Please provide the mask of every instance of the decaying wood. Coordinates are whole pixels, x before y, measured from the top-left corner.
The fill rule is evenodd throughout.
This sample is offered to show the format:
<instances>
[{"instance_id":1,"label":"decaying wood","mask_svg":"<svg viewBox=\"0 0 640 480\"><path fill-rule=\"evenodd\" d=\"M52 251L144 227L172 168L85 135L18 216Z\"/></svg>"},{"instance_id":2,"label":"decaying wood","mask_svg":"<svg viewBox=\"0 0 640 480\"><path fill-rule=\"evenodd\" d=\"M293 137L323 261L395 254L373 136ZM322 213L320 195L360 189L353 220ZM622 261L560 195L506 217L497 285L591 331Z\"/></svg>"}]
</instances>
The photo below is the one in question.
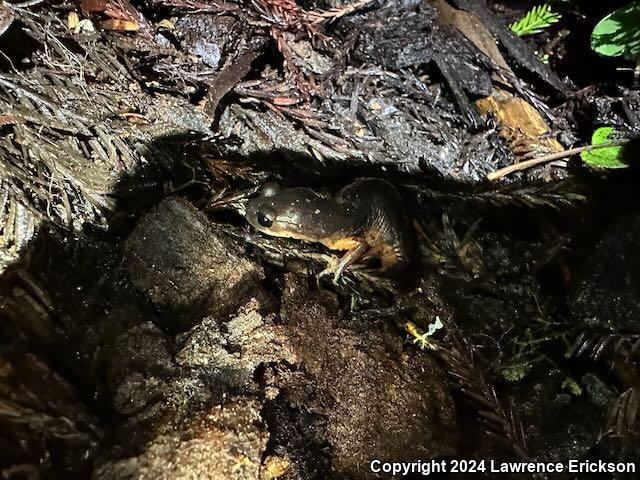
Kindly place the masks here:
<instances>
[{"instance_id":1,"label":"decaying wood","mask_svg":"<svg viewBox=\"0 0 640 480\"><path fill-rule=\"evenodd\" d=\"M548 124L541 113L525 100L506 88L513 90L514 85L508 83L508 79L515 79L515 75L499 50L492 34L479 17L473 13L453 8L444 0L433 0L434 4L438 10L442 22L452 25L468 38L474 45L492 60L498 70L492 74L493 87L491 93L488 97L476 101L476 105L484 116L495 115L500 126L499 131L500 136L505 139L516 158L526 158L560 152L564 150L561 144L555 139L550 137L551 132Z\"/></svg>"},{"instance_id":2,"label":"decaying wood","mask_svg":"<svg viewBox=\"0 0 640 480\"><path fill-rule=\"evenodd\" d=\"M483 115L494 114L500 126L499 133L501 137L508 141L508 145L517 158L527 158L561 152L565 149L556 139L551 137L551 131L549 125L540 113L528 102L514 94L504 89L497 87L492 89L491 95L483 99L476 100L476 104Z\"/></svg>"}]
</instances>

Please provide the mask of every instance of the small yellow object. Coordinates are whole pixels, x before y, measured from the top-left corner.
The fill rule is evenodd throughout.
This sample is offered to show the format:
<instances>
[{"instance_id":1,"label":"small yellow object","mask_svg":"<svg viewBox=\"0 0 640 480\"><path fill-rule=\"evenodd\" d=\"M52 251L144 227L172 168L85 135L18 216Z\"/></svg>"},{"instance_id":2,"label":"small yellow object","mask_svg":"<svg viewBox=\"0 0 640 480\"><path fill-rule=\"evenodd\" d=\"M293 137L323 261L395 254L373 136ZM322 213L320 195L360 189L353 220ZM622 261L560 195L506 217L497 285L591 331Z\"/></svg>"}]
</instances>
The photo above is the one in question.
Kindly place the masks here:
<instances>
[{"instance_id":1,"label":"small yellow object","mask_svg":"<svg viewBox=\"0 0 640 480\"><path fill-rule=\"evenodd\" d=\"M164 28L168 30L172 30L175 28L174 24L171 20L167 19L164 19L159 22L158 22L157 26L161 28Z\"/></svg>"},{"instance_id":2,"label":"small yellow object","mask_svg":"<svg viewBox=\"0 0 640 480\"><path fill-rule=\"evenodd\" d=\"M270 455L264 460L260 477L261 480L271 480L280 477L288 471L290 467L290 461L285 457L274 455Z\"/></svg>"},{"instance_id":3,"label":"small yellow object","mask_svg":"<svg viewBox=\"0 0 640 480\"><path fill-rule=\"evenodd\" d=\"M361 137L361 138L365 136L367 132L365 127L360 122L356 121L353 125L354 132L356 136Z\"/></svg>"},{"instance_id":4,"label":"small yellow object","mask_svg":"<svg viewBox=\"0 0 640 480\"><path fill-rule=\"evenodd\" d=\"M70 30L75 30L77 27L80 21L79 16L76 11L72 11L68 13L67 18L67 28Z\"/></svg>"},{"instance_id":5,"label":"small yellow object","mask_svg":"<svg viewBox=\"0 0 640 480\"><path fill-rule=\"evenodd\" d=\"M424 332L420 329L412 322L408 321L405 325L408 332L414 337L413 342L414 344L418 344L421 349L427 348L431 350L438 350L439 347L430 339L431 334L428 332Z\"/></svg>"}]
</instances>

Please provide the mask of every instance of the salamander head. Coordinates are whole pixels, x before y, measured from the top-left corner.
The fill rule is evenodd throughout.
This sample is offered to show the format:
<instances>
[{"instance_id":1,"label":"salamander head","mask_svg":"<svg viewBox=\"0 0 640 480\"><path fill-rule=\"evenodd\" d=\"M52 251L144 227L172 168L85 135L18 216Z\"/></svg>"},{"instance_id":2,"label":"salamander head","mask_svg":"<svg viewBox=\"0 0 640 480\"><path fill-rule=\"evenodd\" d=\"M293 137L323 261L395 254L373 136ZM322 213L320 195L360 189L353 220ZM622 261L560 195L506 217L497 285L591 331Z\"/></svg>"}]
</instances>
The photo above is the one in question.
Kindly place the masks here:
<instances>
[{"instance_id":1,"label":"salamander head","mask_svg":"<svg viewBox=\"0 0 640 480\"><path fill-rule=\"evenodd\" d=\"M321 242L340 225L332 225L334 202L321 196L307 188L295 188L281 189L274 185L267 185L257 197L249 200L246 207L246 217L249 223L258 231L273 236L292 238L314 242Z\"/></svg>"}]
</instances>

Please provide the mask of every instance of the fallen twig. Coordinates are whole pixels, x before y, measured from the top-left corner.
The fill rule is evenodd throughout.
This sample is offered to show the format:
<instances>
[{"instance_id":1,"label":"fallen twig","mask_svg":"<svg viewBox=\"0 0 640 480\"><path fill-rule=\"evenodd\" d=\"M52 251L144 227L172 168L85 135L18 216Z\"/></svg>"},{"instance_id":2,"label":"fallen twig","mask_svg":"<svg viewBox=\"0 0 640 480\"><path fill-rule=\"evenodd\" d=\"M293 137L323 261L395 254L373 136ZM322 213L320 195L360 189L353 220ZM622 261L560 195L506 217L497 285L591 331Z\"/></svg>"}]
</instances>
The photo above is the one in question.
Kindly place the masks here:
<instances>
[{"instance_id":1,"label":"fallen twig","mask_svg":"<svg viewBox=\"0 0 640 480\"><path fill-rule=\"evenodd\" d=\"M492 181L497 180L516 171L524 170L535 166L556 160L569 157L584 151L587 151L596 149L623 145L627 140L617 140L609 142L595 145L589 145L570 149L565 151L547 155L534 159L521 162L493 171L487 175L487 180Z\"/></svg>"}]
</instances>

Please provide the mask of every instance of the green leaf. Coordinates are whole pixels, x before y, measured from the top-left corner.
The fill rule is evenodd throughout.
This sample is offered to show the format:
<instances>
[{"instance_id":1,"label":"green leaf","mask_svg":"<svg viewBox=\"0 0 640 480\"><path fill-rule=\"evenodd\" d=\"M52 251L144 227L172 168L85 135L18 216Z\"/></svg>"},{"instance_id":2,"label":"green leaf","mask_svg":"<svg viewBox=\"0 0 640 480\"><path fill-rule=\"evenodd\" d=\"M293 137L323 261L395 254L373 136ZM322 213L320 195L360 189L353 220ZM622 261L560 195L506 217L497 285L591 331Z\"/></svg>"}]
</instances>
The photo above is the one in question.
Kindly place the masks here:
<instances>
[{"instance_id":1,"label":"green leaf","mask_svg":"<svg viewBox=\"0 0 640 480\"><path fill-rule=\"evenodd\" d=\"M632 59L634 59L640 56L640 1L636 0L604 17L595 27L591 35L591 48L598 53L607 56L623 56Z\"/></svg>"},{"instance_id":2,"label":"green leaf","mask_svg":"<svg viewBox=\"0 0 640 480\"><path fill-rule=\"evenodd\" d=\"M546 28L560 20L561 15L552 11L550 5L546 4L533 7L524 17L510 25L513 32L520 36L536 34L541 32Z\"/></svg>"},{"instance_id":3,"label":"green leaf","mask_svg":"<svg viewBox=\"0 0 640 480\"><path fill-rule=\"evenodd\" d=\"M621 161L621 146L613 146L611 147L605 147L581 152L580 156L583 161L591 167L611 169L628 168L627 164ZM597 145L609 142L616 139L615 138L618 133L613 127L600 127L593 132L591 145Z\"/></svg>"}]
</instances>

